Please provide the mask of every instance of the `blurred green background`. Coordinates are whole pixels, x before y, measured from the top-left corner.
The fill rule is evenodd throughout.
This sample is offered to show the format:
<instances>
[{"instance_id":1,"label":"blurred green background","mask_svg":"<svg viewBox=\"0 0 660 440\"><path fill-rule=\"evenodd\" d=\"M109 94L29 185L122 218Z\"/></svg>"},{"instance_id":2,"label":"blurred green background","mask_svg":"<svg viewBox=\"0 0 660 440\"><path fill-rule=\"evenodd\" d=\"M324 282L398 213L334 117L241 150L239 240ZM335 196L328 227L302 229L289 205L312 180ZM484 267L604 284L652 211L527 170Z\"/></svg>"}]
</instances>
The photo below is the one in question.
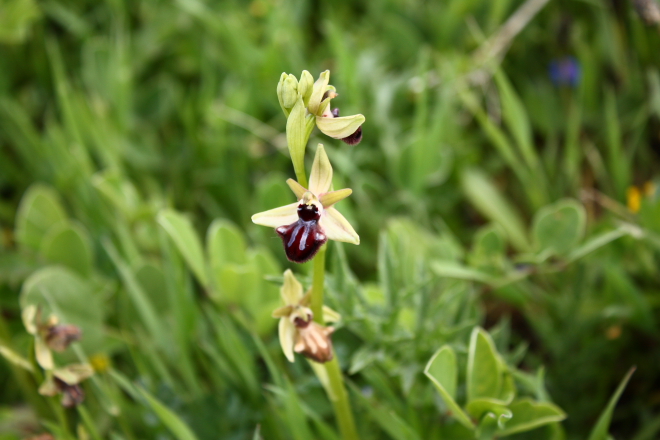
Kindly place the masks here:
<instances>
[{"instance_id":1,"label":"blurred green background","mask_svg":"<svg viewBox=\"0 0 660 440\"><path fill-rule=\"evenodd\" d=\"M660 436L660 274L660 172L660 28L646 2L617 0L516 0L250 1L0 0L0 345L30 360L30 339L19 318L27 298L42 298L85 332L75 357L90 360L98 373L84 385L88 397L82 409L67 411L68 429L79 438L142 439L160 438L251 439L258 424L264 439L337 439L327 398L305 361L289 364L281 354L271 310L279 304L278 283L288 264L274 231L251 224L251 214L294 201L284 181L293 175L284 137L285 121L274 92L281 73L330 70L342 114L365 114L363 142L353 148L315 132L309 144L324 143L335 169L335 187L352 187L354 195L340 206L361 236L361 246L329 246L328 302L344 316L334 338L364 439L451 438L442 428L452 421L422 370L435 349L448 342L463 357L472 327L485 325L509 365L517 367L520 392L557 403L569 418L515 438L585 439L621 378L632 365L638 366L615 411L610 431L615 439L651 440ZM0 363L0 439L20 439L45 431L67 438L52 402L37 394L38 380L11 361ZM310 268L297 266L303 281Z\"/></svg>"}]
</instances>

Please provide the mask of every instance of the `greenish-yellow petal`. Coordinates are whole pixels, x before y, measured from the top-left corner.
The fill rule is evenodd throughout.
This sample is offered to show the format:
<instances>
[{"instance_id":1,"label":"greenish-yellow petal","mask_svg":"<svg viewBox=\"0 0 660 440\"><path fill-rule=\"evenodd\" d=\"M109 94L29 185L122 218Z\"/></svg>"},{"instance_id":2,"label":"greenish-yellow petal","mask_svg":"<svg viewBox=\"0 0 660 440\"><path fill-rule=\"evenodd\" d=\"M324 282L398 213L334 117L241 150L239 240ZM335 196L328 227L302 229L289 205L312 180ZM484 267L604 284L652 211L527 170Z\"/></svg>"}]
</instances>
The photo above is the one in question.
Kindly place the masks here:
<instances>
[{"instance_id":1,"label":"greenish-yellow petal","mask_svg":"<svg viewBox=\"0 0 660 440\"><path fill-rule=\"evenodd\" d=\"M329 307L325 305L323 307L323 318L324 322L328 323L333 322L337 322L341 320L341 315L337 312Z\"/></svg>"},{"instance_id":2,"label":"greenish-yellow petal","mask_svg":"<svg viewBox=\"0 0 660 440\"><path fill-rule=\"evenodd\" d=\"M328 192L321 195L319 199L322 204L324 208L330 207L336 203L346 198L352 194L352 189L347 188L339 190Z\"/></svg>"},{"instance_id":3,"label":"greenish-yellow petal","mask_svg":"<svg viewBox=\"0 0 660 440\"><path fill-rule=\"evenodd\" d=\"M277 318L288 317L291 313L293 309L293 305L285 305L287 306L280 307L274 310L271 315L273 318Z\"/></svg>"},{"instance_id":4,"label":"greenish-yellow petal","mask_svg":"<svg viewBox=\"0 0 660 440\"><path fill-rule=\"evenodd\" d=\"M307 189L301 185L296 181L293 179L289 178L286 182L287 184L296 196L298 200L302 199L304 193L307 192Z\"/></svg>"}]
</instances>

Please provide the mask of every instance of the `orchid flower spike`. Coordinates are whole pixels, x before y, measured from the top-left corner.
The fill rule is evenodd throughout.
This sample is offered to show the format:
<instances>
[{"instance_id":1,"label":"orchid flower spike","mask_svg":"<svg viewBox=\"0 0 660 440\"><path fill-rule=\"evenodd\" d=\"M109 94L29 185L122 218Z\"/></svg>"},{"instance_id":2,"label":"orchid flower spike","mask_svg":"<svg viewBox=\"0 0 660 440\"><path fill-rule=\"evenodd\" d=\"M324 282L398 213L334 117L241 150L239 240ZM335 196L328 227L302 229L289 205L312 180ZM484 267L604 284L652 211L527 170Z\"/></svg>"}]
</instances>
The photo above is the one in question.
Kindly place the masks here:
<instances>
[{"instance_id":1,"label":"orchid flower spike","mask_svg":"<svg viewBox=\"0 0 660 440\"><path fill-rule=\"evenodd\" d=\"M345 218L333 205L347 197L352 193L352 189L343 189L335 191L331 191L333 171L323 145L319 144L310 175L309 189L305 188L293 179L288 179L287 183L298 199L297 202L253 215L251 220L256 224L276 228L276 232L282 239L287 257L291 262L303 263L313 258L320 248L328 239L338 241L359 244L360 240L358 235L350 224Z\"/></svg>"},{"instance_id":2,"label":"orchid flower spike","mask_svg":"<svg viewBox=\"0 0 660 440\"><path fill-rule=\"evenodd\" d=\"M330 361L333 357L333 348L330 336L334 331L334 327L325 327L313 321L313 314L310 308L310 294L303 295L303 288L300 282L296 279L291 270L287 269L284 273L284 283L281 288L280 293L285 305L273 311L272 317L279 318L279 337L283 352L290 362L294 362L294 352L299 353L310 359L321 363ZM334 322L340 319L339 314L328 307L323 305L323 313L325 322Z\"/></svg>"}]
</instances>

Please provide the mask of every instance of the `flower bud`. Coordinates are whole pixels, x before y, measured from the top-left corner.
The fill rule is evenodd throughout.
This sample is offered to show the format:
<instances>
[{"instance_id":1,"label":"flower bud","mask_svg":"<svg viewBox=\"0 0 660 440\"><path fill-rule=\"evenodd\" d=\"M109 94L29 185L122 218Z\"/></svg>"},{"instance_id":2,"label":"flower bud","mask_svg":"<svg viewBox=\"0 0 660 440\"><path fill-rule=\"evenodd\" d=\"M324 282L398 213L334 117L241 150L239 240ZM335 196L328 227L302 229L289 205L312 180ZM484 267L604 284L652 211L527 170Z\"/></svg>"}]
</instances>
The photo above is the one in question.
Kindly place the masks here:
<instances>
[{"instance_id":1,"label":"flower bud","mask_svg":"<svg viewBox=\"0 0 660 440\"><path fill-rule=\"evenodd\" d=\"M307 107L313 90L314 80L311 74L306 70L304 70L301 75L300 80L298 84L298 92L302 96L305 107Z\"/></svg>"},{"instance_id":2,"label":"flower bud","mask_svg":"<svg viewBox=\"0 0 660 440\"><path fill-rule=\"evenodd\" d=\"M283 74L280 81L278 85L278 97L281 105L285 110L289 111L292 109L296 102L298 94L297 87L298 89L298 82L295 76L290 74L288 75Z\"/></svg>"},{"instance_id":3,"label":"flower bud","mask_svg":"<svg viewBox=\"0 0 660 440\"><path fill-rule=\"evenodd\" d=\"M49 348L55 351L61 352L67 349L71 343L80 340L82 333L79 327L69 324L55 325L48 328L45 337L45 342Z\"/></svg>"}]
</instances>

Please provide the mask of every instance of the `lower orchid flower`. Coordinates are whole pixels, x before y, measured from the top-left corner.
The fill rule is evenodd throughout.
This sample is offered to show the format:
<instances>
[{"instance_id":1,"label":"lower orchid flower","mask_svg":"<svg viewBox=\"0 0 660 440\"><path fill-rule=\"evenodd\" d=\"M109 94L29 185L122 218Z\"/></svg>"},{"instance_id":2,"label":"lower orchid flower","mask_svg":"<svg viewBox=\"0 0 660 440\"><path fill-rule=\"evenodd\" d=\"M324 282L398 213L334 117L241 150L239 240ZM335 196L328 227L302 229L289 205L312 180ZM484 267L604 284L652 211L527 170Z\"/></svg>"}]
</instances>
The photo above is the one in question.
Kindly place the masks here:
<instances>
[{"instance_id":1,"label":"lower orchid flower","mask_svg":"<svg viewBox=\"0 0 660 440\"><path fill-rule=\"evenodd\" d=\"M285 305L275 310L271 316L280 319L279 326L279 337L283 352L290 362L294 362L294 352L300 353L306 357L320 363L329 362L333 357L333 348L330 336L334 331L334 327L325 327L313 321L313 314L310 308L310 294L303 295L303 288L300 282L296 279L291 270L285 270L284 275L284 283L281 288L280 292ZM338 313L323 305L323 315L326 322L338 321L340 317Z\"/></svg>"},{"instance_id":2,"label":"lower orchid flower","mask_svg":"<svg viewBox=\"0 0 660 440\"><path fill-rule=\"evenodd\" d=\"M305 188L293 179L288 179L287 183L298 199L297 202L253 215L251 220L256 224L273 227L282 239L287 257L290 261L302 263L311 259L328 239L356 244L360 242L359 236L347 220L333 205L347 197L352 193L352 189L343 189L335 191L331 191L333 171L323 145L319 144L310 175L309 189Z\"/></svg>"}]
</instances>

